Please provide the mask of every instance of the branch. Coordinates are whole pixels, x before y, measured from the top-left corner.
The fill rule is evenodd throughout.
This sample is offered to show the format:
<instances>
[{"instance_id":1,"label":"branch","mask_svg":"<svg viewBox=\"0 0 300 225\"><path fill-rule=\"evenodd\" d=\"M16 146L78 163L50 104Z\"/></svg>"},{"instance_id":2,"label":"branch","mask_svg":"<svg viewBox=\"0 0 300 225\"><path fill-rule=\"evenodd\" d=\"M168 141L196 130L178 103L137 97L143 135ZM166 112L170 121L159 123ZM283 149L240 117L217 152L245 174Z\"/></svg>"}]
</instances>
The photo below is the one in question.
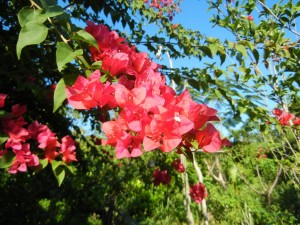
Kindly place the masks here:
<instances>
[{"instance_id":1,"label":"branch","mask_svg":"<svg viewBox=\"0 0 300 225\"><path fill-rule=\"evenodd\" d=\"M250 183L246 180L246 178L241 175L238 174L239 178L243 180L250 189L252 190L256 193L261 195L265 195L265 193L263 192L261 192L252 187Z\"/></svg>"},{"instance_id":2,"label":"branch","mask_svg":"<svg viewBox=\"0 0 300 225\"><path fill-rule=\"evenodd\" d=\"M183 190L185 198L184 199L184 205L186 209L186 214L187 224L190 225L194 225L194 221L193 214L192 215L190 204L191 206L191 198L188 192L189 192L190 188L188 180L188 176L187 172L183 172L185 173L181 173L181 176L183 184ZM180 159L185 168L187 168L186 163L186 157L182 154L180 154Z\"/></svg>"},{"instance_id":3,"label":"branch","mask_svg":"<svg viewBox=\"0 0 300 225\"><path fill-rule=\"evenodd\" d=\"M194 151L193 153L193 164L198 177L199 182L203 184L203 175L200 169L196 160L195 153ZM202 205L202 211L204 218L204 223L205 225L209 225L207 209L206 201L204 198L201 203Z\"/></svg>"},{"instance_id":4,"label":"branch","mask_svg":"<svg viewBox=\"0 0 300 225\"><path fill-rule=\"evenodd\" d=\"M266 191L267 193L267 190L265 186L262 181L260 173L258 167L258 165L256 165L256 171L261 185L265 193Z\"/></svg>"},{"instance_id":5,"label":"branch","mask_svg":"<svg viewBox=\"0 0 300 225\"><path fill-rule=\"evenodd\" d=\"M279 178L282 173L282 168L280 164L277 169L277 173L274 181L267 194L268 204L272 203L271 202L271 195L274 189L278 182Z\"/></svg>"}]
</instances>

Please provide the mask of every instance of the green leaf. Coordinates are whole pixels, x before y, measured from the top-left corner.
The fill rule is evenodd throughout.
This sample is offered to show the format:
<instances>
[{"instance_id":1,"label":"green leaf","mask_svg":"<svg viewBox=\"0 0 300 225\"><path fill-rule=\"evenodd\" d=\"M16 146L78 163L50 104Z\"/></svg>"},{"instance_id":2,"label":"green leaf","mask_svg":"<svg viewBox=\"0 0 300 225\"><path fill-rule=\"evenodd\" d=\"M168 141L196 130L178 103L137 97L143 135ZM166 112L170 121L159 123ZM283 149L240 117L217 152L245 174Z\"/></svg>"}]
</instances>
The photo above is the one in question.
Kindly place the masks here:
<instances>
[{"instance_id":1,"label":"green leaf","mask_svg":"<svg viewBox=\"0 0 300 225\"><path fill-rule=\"evenodd\" d=\"M43 169L47 166L49 162L48 159L40 159L39 161L41 168L42 169Z\"/></svg>"},{"instance_id":2,"label":"green leaf","mask_svg":"<svg viewBox=\"0 0 300 225\"><path fill-rule=\"evenodd\" d=\"M49 6L43 14L46 17L52 17L60 15L64 13L64 12L63 8L57 5L52 5L54 6Z\"/></svg>"},{"instance_id":3,"label":"green leaf","mask_svg":"<svg viewBox=\"0 0 300 225\"><path fill-rule=\"evenodd\" d=\"M24 7L19 11L18 16L19 23L22 28L28 23L31 22L35 22L41 24L45 22L47 18L42 13L41 15L42 10L38 9L33 9L29 7Z\"/></svg>"},{"instance_id":4,"label":"green leaf","mask_svg":"<svg viewBox=\"0 0 300 225\"><path fill-rule=\"evenodd\" d=\"M247 58L247 52L246 48L242 45L241 44L237 44L235 47L237 51L239 51L243 56L243 57Z\"/></svg>"},{"instance_id":5,"label":"green leaf","mask_svg":"<svg viewBox=\"0 0 300 225\"><path fill-rule=\"evenodd\" d=\"M9 114L9 113L3 110L0 110L0 118L3 118L8 116Z\"/></svg>"},{"instance_id":6,"label":"green leaf","mask_svg":"<svg viewBox=\"0 0 300 225\"><path fill-rule=\"evenodd\" d=\"M12 152L10 151L8 152L3 155L2 156L0 160L0 168L6 168L10 167L13 163L15 159L16 155Z\"/></svg>"},{"instance_id":7,"label":"green leaf","mask_svg":"<svg viewBox=\"0 0 300 225\"><path fill-rule=\"evenodd\" d=\"M6 134L1 134L0 132L0 146L2 144L8 139L8 135Z\"/></svg>"},{"instance_id":8,"label":"green leaf","mask_svg":"<svg viewBox=\"0 0 300 225\"><path fill-rule=\"evenodd\" d=\"M98 49L98 45L96 39L89 33L84 30L79 30L81 31L76 32L74 36L73 35L73 39L78 40L84 41L85 42L91 45L97 49Z\"/></svg>"},{"instance_id":9,"label":"green leaf","mask_svg":"<svg viewBox=\"0 0 300 225\"><path fill-rule=\"evenodd\" d=\"M200 88L199 83L200 82L194 79L189 79L188 82L189 85L197 90L201 89Z\"/></svg>"},{"instance_id":10,"label":"green leaf","mask_svg":"<svg viewBox=\"0 0 300 225\"><path fill-rule=\"evenodd\" d=\"M235 165L231 167L228 172L230 178L233 183L235 183L237 176L237 172L238 170L236 165Z\"/></svg>"},{"instance_id":11,"label":"green leaf","mask_svg":"<svg viewBox=\"0 0 300 225\"><path fill-rule=\"evenodd\" d=\"M253 49L252 52L256 62L257 64L259 61L259 52L255 49Z\"/></svg>"},{"instance_id":12,"label":"green leaf","mask_svg":"<svg viewBox=\"0 0 300 225\"><path fill-rule=\"evenodd\" d=\"M82 55L83 54L83 50L81 49L74 51L73 50L69 45L63 42L58 42L57 46L56 55L56 59L58 70L61 71L63 67L64 66L68 63L72 61L78 56Z\"/></svg>"},{"instance_id":13,"label":"green leaf","mask_svg":"<svg viewBox=\"0 0 300 225\"><path fill-rule=\"evenodd\" d=\"M91 69L96 69L94 70L98 69L101 70L102 68L102 61L97 61L95 62L91 65Z\"/></svg>"},{"instance_id":14,"label":"green leaf","mask_svg":"<svg viewBox=\"0 0 300 225\"><path fill-rule=\"evenodd\" d=\"M52 170L55 171L62 163L62 161L60 161L52 160L51 164L52 166Z\"/></svg>"},{"instance_id":15,"label":"green leaf","mask_svg":"<svg viewBox=\"0 0 300 225\"><path fill-rule=\"evenodd\" d=\"M54 170L53 168L53 172L55 176L58 183L58 185L59 187L62 183L65 177L65 168L63 166L60 166L56 167Z\"/></svg>"},{"instance_id":16,"label":"green leaf","mask_svg":"<svg viewBox=\"0 0 300 225\"><path fill-rule=\"evenodd\" d=\"M66 98L66 85L71 86L72 86L75 81L77 78L77 76L72 75L68 75L64 77L57 83L54 93L54 98L53 113L60 107Z\"/></svg>"},{"instance_id":17,"label":"green leaf","mask_svg":"<svg viewBox=\"0 0 300 225\"><path fill-rule=\"evenodd\" d=\"M208 47L210 50L212 54L213 57L217 52L219 47L219 44L215 43L211 43L213 44L209 44Z\"/></svg>"},{"instance_id":18,"label":"green leaf","mask_svg":"<svg viewBox=\"0 0 300 225\"><path fill-rule=\"evenodd\" d=\"M21 29L18 40L17 45L17 56L19 60L20 58L21 52L24 47L29 45L38 44L39 44L45 40L47 36L48 32L48 28L42 24L34 21L33 22L29 22L25 24L25 26Z\"/></svg>"}]
</instances>

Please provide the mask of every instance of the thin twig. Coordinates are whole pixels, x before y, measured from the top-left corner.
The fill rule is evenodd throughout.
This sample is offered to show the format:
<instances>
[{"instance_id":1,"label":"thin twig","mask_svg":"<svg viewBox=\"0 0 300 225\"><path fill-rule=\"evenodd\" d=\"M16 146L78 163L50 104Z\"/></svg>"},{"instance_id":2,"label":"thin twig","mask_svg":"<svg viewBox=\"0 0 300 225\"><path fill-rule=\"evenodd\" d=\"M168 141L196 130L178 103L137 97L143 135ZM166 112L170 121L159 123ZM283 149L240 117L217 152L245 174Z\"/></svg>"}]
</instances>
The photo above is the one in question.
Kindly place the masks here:
<instances>
[{"instance_id":1,"label":"thin twig","mask_svg":"<svg viewBox=\"0 0 300 225\"><path fill-rule=\"evenodd\" d=\"M266 195L265 194L264 192L261 192L252 187L250 183L247 181L245 177L244 177L240 174L238 174L238 177L243 180L248 187L253 191L258 194L262 195Z\"/></svg>"}]
</instances>

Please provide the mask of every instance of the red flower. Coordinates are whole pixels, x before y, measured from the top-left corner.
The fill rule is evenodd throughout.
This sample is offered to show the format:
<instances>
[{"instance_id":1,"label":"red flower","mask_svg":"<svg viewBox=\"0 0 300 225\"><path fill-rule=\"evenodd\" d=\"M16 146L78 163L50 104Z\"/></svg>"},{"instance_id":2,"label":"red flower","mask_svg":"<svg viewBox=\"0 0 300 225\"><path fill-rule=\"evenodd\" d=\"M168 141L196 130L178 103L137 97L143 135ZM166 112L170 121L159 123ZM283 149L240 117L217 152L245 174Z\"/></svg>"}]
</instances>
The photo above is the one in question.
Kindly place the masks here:
<instances>
[{"instance_id":1,"label":"red flower","mask_svg":"<svg viewBox=\"0 0 300 225\"><path fill-rule=\"evenodd\" d=\"M283 114L277 119L279 119L279 123L284 126L289 125L290 125L290 121L296 117L292 114L285 112L281 113Z\"/></svg>"},{"instance_id":2,"label":"red flower","mask_svg":"<svg viewBox=\"0 0 300 225\"><path fill-rule=\"evenodd\" d=\"M142 139L141 137L137 136L132 136L131 134L124 132L122 137L118 138L116 146L116 158L119 159L126 157L128 158L133 157L137 157L141 155L142 155L141 143Z\"/></svg>"},{"instance_id":3,"label":"red flower","mask_svg":"<svg viewBox=\"0 0 300 225\"><path fill-rule=\"evenodd\" d=\"M62 142L60 150L60 152L58 152L64 156L62 158L64 162L69 163L73 161L77 161L76 156L75 148L76 150L75 142L70 136L66 136L62 138Z\"/></svg>"},{"instance_id":4,"label":"red flower","mask_svg":"<svg viewBox=\"0 0 300 225\"><path fill-rule=\"evenodd\" d=\"M0 108L4 107L5 103L5 100L7 96L7 94L0 94Z\"/></svg>"},{"instance_id":5,"label":"red flower","mask_svg":"<svg viewBox=\"0 0 300 225\"><path fill-rule=\"evenodd\" d=\"M272 111L273 115L277 116L281 116L283 112L281 109L277 108L276 108Z\"/></svg>"},{"instance_id":6,"label":"red flower","mask_svg":"<svg viewBox=\"0 0 300 225\"><path fill-rule=\"evenodd\" d=\"M249 21L253 21L253 17L251 15L247 15L246 17Z\"/></svg>"},{"instance_id":7,"label":"red flower","mask_svg":"<svg viewBox=\"0 0 300 225\"><path fill-rule=\"evenodd\" d=\"M222 146L231 147L232 145L232 144L227 138L223 138L225 139L222 139Z\"/></svg>"},{"instance_id":8,"label":"red flower","mask_svg":"<svg viewBox=\"0 0 300 225\"><path fill-rule=\"evenodd\" d=\"M180 159L179 158L172 163L174 164L172 164L176 171L181 173L185 172L185 168L183 164L182 164Z\"/></svg>"},{"instance_id":9,"label":"red flower","mask_svg":"<svg viewBox=\"0 0 300 225\"><path fill-rule=\"evenodd\" d=\"M215 152L216 152L221 149L222 145L222 141L219 133L213 125L209 123L204 130L197 131L196 136L196 140L198 141L199 147L203 149L203 151L212 153Z\"/></svg>"},{"instance_id":10,"label":"red flower","mask_svg":"<svg viewBox=\"0 0 300 225\"><path fill-rule=\"evenodd\" d=\"M197 183L199 184L196 184L190 187L190 195L191 197L197 204L202 202L204 198L205 199L208 196L206 190L205 186L201 183Z\"/></svg>"},{"instance_id":11,"label":"red flower","mask_svg":"<svg viewBox=\"0 0 300 225\"><path fill-rule=\"evenodd\" d=\"M39 164L39 160L38 157L30 152L30 147L29 143L25 143L24 145L23 143L21 150L15 151L16 155L16 157L12 165L9 169L8 172L14 174L18 172L18 171L22 172L26 172L27 171L27 167L36 166L40 165Z\"/></svg>"},{"instance_id":12,"label":"red flower","mask_svg":"<svg viewBox=\"0 0 300 225\"><path fill-rule=\"evenodd\" d=\"M108 71L109 71L111 76L115 76L122 73L125 73L129 62L129 59L128 54L119 52L118 53L104 57L102 63L102 69Z\"/></svg>"},{"instance_id":13,"label":"red flower","mask_svg":"<svg viewBox=\"0 0 300 225\"><path fill-rule=\"evenodd\" d=\"M161 170L157 168L153 173L154 181L153 181L155 186L158 186L160 184L166 185L170 183L171 179L171 177L169 175L167 170L161 171Z\"/></svg>"},{"instance_id":14,"label":"red flower","mask_svg":"<svg viewBox=\"0 0 300 225\"><path fill-rule=\"evenodd\" d=\"M300 117L296 117L293 122L293 124L297 126L300 125Z\"/></svg>"},{"instance_id":15,"label":"red flower","mask_svg":"<svg viewBox=\"0 0 300 225\"><path fill-rule=\"evenodd\" d=\"M143 142L144 147L146 151L149 151L159 147L164 152L169 152L176 148L180 144L182 140L182 135L190 131L194 126L193 122L176 112L174 107L170 108L165 108L160 106L155 108L154 117L148 127L146 127L146 131L145 136Z\"/></svg>"},{"instance_id":16,"label":"red flower","mask_svg":"<svg viewBox=\"0 0 300 225\"><path fill-rule=\"evenodd\" d=\"M70 87L66 86L66 93L69 103L76 109L88 109L88 110L97 106L103 107L107 103L111 108L115 107L115 103L113 95L114 89L111 87L109 81L104 84L100 82L100 78L101 74L99 70L96 70L90 75L88 79L82 76L78 76L76 82Z\"/></svg>"}]
</instances>

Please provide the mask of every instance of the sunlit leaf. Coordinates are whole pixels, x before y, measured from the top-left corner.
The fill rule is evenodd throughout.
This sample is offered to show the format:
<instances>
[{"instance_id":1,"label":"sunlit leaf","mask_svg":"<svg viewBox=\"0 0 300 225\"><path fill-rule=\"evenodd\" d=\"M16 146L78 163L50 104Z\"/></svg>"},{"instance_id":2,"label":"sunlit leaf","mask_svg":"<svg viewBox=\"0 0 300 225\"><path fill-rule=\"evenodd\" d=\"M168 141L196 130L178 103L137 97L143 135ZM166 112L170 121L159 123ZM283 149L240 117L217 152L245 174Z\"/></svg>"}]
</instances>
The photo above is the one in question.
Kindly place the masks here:
<instances>
[{"instance_id":1,"label":"sunlit leaf","mask_svg":"<svg viewBox=\"0 0 300 225\"><path fill-rule=\"evenodd\" d=\"M22 49L26 46L30 45L39 44L45 40L47 36L48 32L48 28L44 25L34 21L33 22L29 22L24 25L20 32L17 44L17 55L19 60L20 58Z\"/></svg>"},{"instance_id":2,"label":"sunlit leaf","mask_svg":"<svg viewBox=\"0 0 300 225\"><path fill-rule=\"evenodd\" d=\"M81 49L73 51L73 49L67 44L63 42L59 42L57 45L56 55L56 59L58 70L61 71L64 66L68 63L73 61L76 57L81 55L83 54L83 50Z\"/></svg>"}]
</instances>

